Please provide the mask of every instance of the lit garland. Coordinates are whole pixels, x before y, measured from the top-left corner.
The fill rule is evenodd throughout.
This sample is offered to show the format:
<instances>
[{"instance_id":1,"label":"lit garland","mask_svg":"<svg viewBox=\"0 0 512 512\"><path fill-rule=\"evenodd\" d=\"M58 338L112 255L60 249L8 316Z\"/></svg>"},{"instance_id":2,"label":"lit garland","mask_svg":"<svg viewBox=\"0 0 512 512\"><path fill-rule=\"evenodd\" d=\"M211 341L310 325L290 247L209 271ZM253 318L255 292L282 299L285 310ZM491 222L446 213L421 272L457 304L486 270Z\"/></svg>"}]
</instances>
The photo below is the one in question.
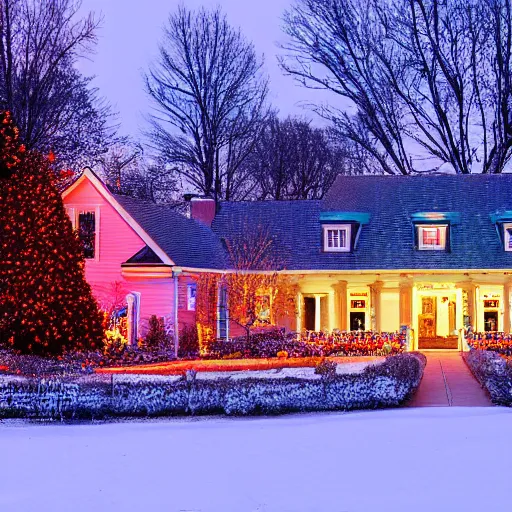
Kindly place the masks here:
<instances>
[{"instance_id":1,"label":"lit garland","mask_svg":"<svg viewBox=\"0 0 512 512\"><path fill-rule=\"evenodd\" d=\"M512 334L501 332L469 332L466 336L466 340L471 349L492 351L497 352L503 355L510 356L512 355Z\"/></svg>"},{"instance_id":2,"label":"lit garland","mask_svg":"<svg viewBox=\"0 0 512 512\"><path fill-rule=\"evenodd\" d=\"M13 348L27 352L58 353L65 350L99 347L102 337L102 324L97 305L84 274L85 265L80 243L66 214L61 196L57 188L55 175L50 168L48 160L36 152L28 151L18 142L18 133L8 112L0 112L0 169L3 177L0 184L0 340L8 341Z\"/></svg>"},{"instance_id":3,"label":"lit garland","mask_svg":"<svg viewBox=\"0 0 512 512\"><path fill-rule=\"evenodd\" d=\"M202 273L198 278L197 284L196 305L196 323L198 336L200 355L207 353L209 344L215 339L217 312L217 297L220 278L217 274L207 273Z\"/></svg>"}]
</instances>

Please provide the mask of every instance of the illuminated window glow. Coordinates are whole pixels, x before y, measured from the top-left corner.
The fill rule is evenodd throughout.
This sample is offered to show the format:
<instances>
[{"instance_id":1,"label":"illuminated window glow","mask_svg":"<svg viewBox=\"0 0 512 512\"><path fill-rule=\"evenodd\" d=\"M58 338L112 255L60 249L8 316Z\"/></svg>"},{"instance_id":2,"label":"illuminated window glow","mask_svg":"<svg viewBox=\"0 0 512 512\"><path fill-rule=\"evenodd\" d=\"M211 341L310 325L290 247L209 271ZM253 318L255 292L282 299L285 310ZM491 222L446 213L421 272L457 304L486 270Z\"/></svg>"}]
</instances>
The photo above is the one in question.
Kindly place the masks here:
<instances>
[{"instance_id":1,"label":"illuminated window glow","mask_svg":"<svg viewBox=\"0 0 512 512\"><path fill-rule=\"evenodd\" d=\"M187 286L187 310L190 311L195 311L196 309L196 293L197 287L196 283L189 283Z\"/></svg>"},{"instance_id":2,"label":"illuminated window glow","mask_svg":"<svg viewBox=\"0 0 512 512\"><path fill-rule=\"evenodd\" d=\"M418 246L419 250L446 250L446 241L447 225L421 225L417 226L418 232Z\"/></svg>"},{"instance_id":3,"label":"illuminated window glow","mask_svg":"<svg viewBox=\"0 0 512 512\"><path fill-rule=\"evenodd\" d=\"M512 223L507 223L503 225L504 231L504 245L505 251L510 252L512 251Z\"/></svg>"},{"instance_id":4,"label":"illuminated window glow","mask_svg":"<svg viewBox=\"0 0 512 512\"><path fill-rule=\"evenodd\" d=\"M99 260L99 208L91 209L83 209L79 207L67 207L67 212L73 225L73 229L75 229L82 244L85 259L92 260Z\"/></svg>"},{"instance_id":5,"label":"illuminated window glow","mask_svg":"<svg viewBox=\"0 0 512 512\"><path fill-rule=\"evenodd\" d=\"M83 247L84 255L86 259L95 259L95 249L96 227L95 212L79 212L78 217L78 235Z\"/></svg>"}]
</instances>

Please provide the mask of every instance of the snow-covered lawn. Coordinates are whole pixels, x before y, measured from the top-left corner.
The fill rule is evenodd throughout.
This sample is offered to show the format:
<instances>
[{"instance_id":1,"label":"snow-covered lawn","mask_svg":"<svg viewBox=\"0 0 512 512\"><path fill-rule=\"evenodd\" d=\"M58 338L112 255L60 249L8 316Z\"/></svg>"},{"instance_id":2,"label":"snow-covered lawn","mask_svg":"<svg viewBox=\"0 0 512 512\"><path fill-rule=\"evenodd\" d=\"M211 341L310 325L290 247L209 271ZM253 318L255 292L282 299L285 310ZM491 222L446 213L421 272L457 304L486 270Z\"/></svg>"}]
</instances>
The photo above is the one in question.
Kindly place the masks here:
<instances>
[{"instance_id":1,"label":"snow-covered lawn","mask_svg":"<svg viewBox=\"0 0 512 512\"><path fill-rule=\"evenodd\" d=\"M467 408L445 407L344 413L306 414L267 418L197 418L88 425L37 425L18 422L0 422L0 511L12 512L150 511L155 512L271 512L494 511L509 511L511 507L510 486L512 479L512 443L508 440L512 427L512 410L503 408Z\"/></svg>"},{"instance_id":2,"label":"snow-covered lawn","mask_svg":"<svg viewBox=\"0 0 512 512\"><path fill-rule=\"evenodd\" d=\"M199 372L196 377L200 380L215 380L219 378L230 378L233 380L238 380L248 378L272 378L270 379L292 377L313 380L320 379L321 375L315 374L315 367L301 367L297 368L284 368L265 370L231 371L219 372ZM373 361L339 363L336 368L336 373L340 375L343 374L361 374L366 367L381 364L385 361L381 358Z\"/></svg>"}]
</instances>

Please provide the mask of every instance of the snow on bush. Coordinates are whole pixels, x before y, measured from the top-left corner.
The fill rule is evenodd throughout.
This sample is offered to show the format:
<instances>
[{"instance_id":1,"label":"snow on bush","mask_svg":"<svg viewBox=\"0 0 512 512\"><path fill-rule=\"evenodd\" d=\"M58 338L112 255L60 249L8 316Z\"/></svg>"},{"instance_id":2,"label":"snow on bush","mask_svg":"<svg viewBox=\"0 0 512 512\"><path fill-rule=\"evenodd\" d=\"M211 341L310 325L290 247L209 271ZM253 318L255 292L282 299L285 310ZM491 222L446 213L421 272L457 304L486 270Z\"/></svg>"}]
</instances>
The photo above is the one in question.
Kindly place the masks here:
<instances>
[{"instance_id":1,"label":"snow on bush","mask_svg":"<svg viewBox=\"0 0 512 512\"><path fill-rule=\"evenodd\" d=\"M482 386L486 388L490 395L494 404L501 405L512 406L512 368L511 363L499 355L497 352L484 350L472 350L464 355L466 361L470 369Z\"/></svg>"},{"instance_id":2,"label":"snow on bush","mask_svg":"<svg viewBox=\"0 0 512 512\"><path fill-rule=\"evenodd\" d=\"M357 374L331 374L322 377L312 372L283 377L255 376L248 375L244 379L241 372L215 379L206 379L192 371L183 377L139 376L82 377L78 379L40 380L6 376L0 378L0 417L18 417L60 419L92 419L129 416L150 416L224 413L229 415L274 414L289 412L360 409L395 406L402 404L415 390L421 379L425 363L424 355L407 353L387 358L383 363L369 366Z\"/></svg>"}]
</instances>

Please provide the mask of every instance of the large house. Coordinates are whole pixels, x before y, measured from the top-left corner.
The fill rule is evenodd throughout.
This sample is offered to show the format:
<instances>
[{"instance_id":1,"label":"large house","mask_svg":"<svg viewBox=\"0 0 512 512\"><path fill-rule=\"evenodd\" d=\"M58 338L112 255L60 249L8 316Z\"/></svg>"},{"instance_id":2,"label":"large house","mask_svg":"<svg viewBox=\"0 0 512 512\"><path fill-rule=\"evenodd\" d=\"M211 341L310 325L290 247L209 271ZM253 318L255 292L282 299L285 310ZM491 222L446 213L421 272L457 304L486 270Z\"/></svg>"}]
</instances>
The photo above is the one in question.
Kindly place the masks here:
<instances>
[{"instance_id":1,"label":"large house","mask_svg":"<svg viewBox=\"0 0 512 512\"><path fill-rule=\"evenodd\" d=\"M292 317L275 319L267 312L268 300L262 300L261 314L269 323L276 323L294 331L371 330L393 333L406 325L413 334L413 348L427 348L436 339L437 347L462 348L459 333L470 326L474 331L511 331L510 299L512 284L512 175L339 176L323 200L246 202L222 202L217 209L211 199L192 199L189 218L169 208L111 193L91 170L87 170L63 194L65 206L83 241L86 258L86 275L100 304L126 296L130 316L131 339L136 339L150 314L164 317L179 328L195 322L197 277L204 273L224 275L231 272L233 264L226 248L229 241L241 236L252 226L263 226L271 240L278 272L289 276L295 286L296 306ZM218 290L216 336L228 337L239 332L229 319L229 290Z\"/></svg>"}]
</instances>

